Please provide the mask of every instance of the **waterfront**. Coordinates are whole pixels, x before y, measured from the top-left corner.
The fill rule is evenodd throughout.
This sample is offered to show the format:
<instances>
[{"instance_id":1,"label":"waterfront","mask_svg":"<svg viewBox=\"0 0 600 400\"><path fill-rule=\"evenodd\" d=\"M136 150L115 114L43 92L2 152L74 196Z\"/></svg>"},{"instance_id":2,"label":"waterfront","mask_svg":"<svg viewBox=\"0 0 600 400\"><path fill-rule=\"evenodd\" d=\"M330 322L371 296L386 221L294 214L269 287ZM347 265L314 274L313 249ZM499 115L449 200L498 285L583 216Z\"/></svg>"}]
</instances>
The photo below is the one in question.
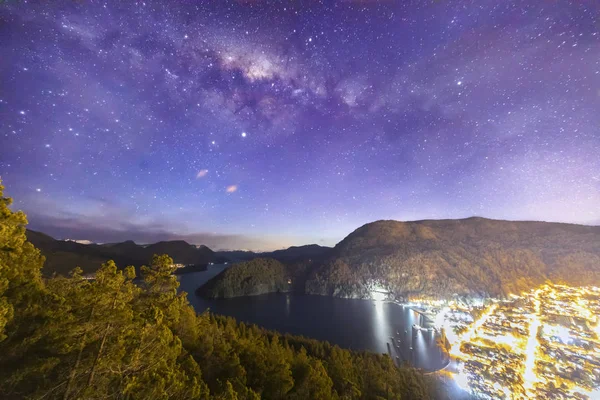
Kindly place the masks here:
<instances>
[{"instance_id":1,"label":"waterfront","mask_svg":"<svg viewBox=\"0 0 600 400\"><path fill-rule=\"evenodd\" d=\"M423 322L420 314L406 307L396 304L382 301L349 299L308 295L276 293L257 296L212 300L204 299L194 294L196 288L223 270L226 266L210 266L207 271L185 274L178 277L181 283L180 289L188 293L188 299L198 312L208 309L215 313L233 317L240 321L254 324L283 333L289 333L328 341L341 347L390 354L395 361L409 361L414 366L428 370L436 370L443 365L439 349L436 345L433 333L425 330L414 332L412 326Z\"/></svg>"},{"instance_id":2,"label":"waterfront","mask_svg":"<svg viewBox=\"0 0 600 400\"><path fill-rule=\"evenodd\" d=\"M443 366L443 358L435 342L435 333L426 329L413 329L413 325L429 326L414 308L431 317L433 325L446 334L453 363L449 368L459 386L482 398L495 399L547 398L556 399L600 399L600 288L578 288L556 285L546 285L527 293L504 300L464 301L455 300L414 302L409 306L374 300L360 300L292 294L272 294L250 297L215 300L207 300L194 295L194 289L223 270L226 266L211 266L208 271L183 275L180 279L190 301L199 313L209 308L215 313L229 316L270 329L329 341L342 347L390 354L395 359L407 361L419 368L435 370Z\"/></svg>"}]
</instances>

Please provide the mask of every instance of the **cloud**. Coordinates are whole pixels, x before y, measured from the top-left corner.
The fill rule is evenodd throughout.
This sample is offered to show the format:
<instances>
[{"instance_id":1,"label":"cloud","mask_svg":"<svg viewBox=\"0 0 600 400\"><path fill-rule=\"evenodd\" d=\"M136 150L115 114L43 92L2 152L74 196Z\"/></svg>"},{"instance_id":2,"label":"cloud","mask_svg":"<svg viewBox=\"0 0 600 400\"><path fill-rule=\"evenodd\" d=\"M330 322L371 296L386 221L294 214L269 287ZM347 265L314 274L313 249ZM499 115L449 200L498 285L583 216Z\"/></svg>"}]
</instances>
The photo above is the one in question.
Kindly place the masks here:
<instances>
[{"instance_id":1,"label":"cloud","mask_svg":"<svg viewBox=\"0 0 600 400\"><path fill-rule=\"evenodd\" d=\"M236 185L231 185L227 187L226 190L227 193L233 193L237 191L238 190L238 186Z\"/></svg>"},{"instance_id":2,"label":"cloud","mask_svg":"<svg viewBox=\"0 0 600 400\"><path fill-rule=\"evenodd\" d=\"M58 239L87 240L96 243L120 242L127 240L132 240L140 244L146 244L169 240L183 240L191 244L200 245L205 245L214 250L223 249L249 249L257 251L265 251L283 248L297 243L291 240L239 234L222 234L210 232L193 232L182 234L172 232L167 226L160 223L148 224L138 224L121 221L121 222L112 221L103 223L93 218L86 218L81 216L61 217L33 214L29 213L28 218L30 223L29 228L33 230L40 231Z\"/></svg>"},{"instance_id":3,"label":"cloud","mask_svg":"<svg viewBox=\"0 0 600 400\"><path fill-rule=\"evenodd\" d=\"M206 169L202 169L197 173L196 178L199 179L205 177L208 173L209 171Z\"/></svg>"}]
</instances>

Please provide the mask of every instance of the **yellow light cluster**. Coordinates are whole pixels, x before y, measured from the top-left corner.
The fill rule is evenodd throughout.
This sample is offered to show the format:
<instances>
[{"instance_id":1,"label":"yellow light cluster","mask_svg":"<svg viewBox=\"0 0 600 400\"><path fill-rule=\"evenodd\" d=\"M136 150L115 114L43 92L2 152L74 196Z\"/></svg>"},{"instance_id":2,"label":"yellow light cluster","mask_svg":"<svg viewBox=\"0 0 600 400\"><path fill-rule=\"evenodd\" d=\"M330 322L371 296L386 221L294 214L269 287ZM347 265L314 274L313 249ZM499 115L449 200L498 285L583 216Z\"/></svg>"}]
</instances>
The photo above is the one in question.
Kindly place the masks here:
<instances>
[{"instance_id":1,"label":"yellow light cluster","mask_svg":"<svg viewBox=\"0 0 600 400\"><path fill-rule=\"evenodd\" d=\"M522 376L524 381L523 388L527 396L533 397L535 390L535 384L540 380L535 371L535 363L537 358L537 354L539 346L539 342L537 338L537 334L542 324L540 317L540 310L541 308L539 298L540 290L537 290L534 294L533 302L534 306L534 314L530 315L529 328L529 334L525 353L526 355L525 366L524 371Z\"/></svg>"},{"instance_id":2,"label":"yellow light cluster","mask_svg":"<svg viewBox=\"0 0 600 400\"><path fill-rule=\"evenodd\" d=\"M451 344L451 349L449 353L453 356L460 359L464 358L465 355L460 349L463 344L467 342L470 342L477 331L487 320L493 313L497 309L497 304L492 304L482 313L478 319L474 321L468 329L460 336L456 342Z\"/></svg>"},{"instance_id":3,"label":"yellow light cluster","mask_svg":"<svg viewBox=\"0 0 600 400\"><path fill-rule=\"evenodd\" d=\"M595 363L600 363L600 288L574 288L566 286L544 285L534 291L519 296L513 295L510 300L502 302L492 302L462 334L456 335L452 330L452 324L443 318L451 314L453 307L442 309L435 323L444 327L451 345L450 355L463 364L476 361L470 368L491 368L487 371L502 371L495 367L502 357L515 366L521 364L521 369L513 367L506 375L508 382L503 382L501 377L494 374L488 376L495 380L482 384L479 377L479 389L488 391L487 396L520 399L537 398L539 390L553 385L561 388L564 396L593 399L600 399L599 377L597 371L586 371L597 387L584 387L570 380L570 376L559 373L570 368L581 368L579 357L583 356ZM467 371L459 366L455 378L462 388L467 387L469 378ZM555 352L578 355L554 360ZM463 351L463 346L468 343L472 345ZM570 326L560 325L566 321ZM588 322L581 323L582 319Z\"/></svg>"}]
</instances>

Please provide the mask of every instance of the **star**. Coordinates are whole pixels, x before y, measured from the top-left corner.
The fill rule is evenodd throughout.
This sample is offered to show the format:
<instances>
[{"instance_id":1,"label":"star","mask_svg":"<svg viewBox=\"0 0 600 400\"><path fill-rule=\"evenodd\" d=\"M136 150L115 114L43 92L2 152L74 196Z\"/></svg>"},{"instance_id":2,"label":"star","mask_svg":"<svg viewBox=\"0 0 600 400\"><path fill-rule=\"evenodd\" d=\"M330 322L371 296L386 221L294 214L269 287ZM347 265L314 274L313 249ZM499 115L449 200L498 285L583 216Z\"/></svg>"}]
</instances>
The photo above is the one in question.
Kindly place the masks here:
<instances>
[{"instance_id":1,"label":"star","mask_svg":"<svg viewBox=\"0 0 600 400\"><path fill-rule=\"evenodd\" d=\"M31 227L49 227L49 235L67 227L97 227L100 232L123 230L132 238L164 240L165 233L210 231L225 235L251 231L258 249L284 225L291 245L312 241L333 245L359 226L377 219L407 220L466 217L484 210L486 217L517 220L526 219L595 224L600 222L599 159L600 93L592 83L600 76L597 16L593 7L580 7L572 2L479 2L476 11L457 8L449 2L404 2L401 8L391 2L309 2L301 10L261 1L259 6L243 2L169 2L168 16L158 2L140 2L92 2L86 7L63 7L57 2L12 2L2 9L3 32L9 33L0 40L2 96L0 103L0 170L9 194L34 193L52 183L54 197L24 195L19 204L30 216ZM94 212L97 203L110 205L111 213L102 219ZM152 199L152 208L139 199Z\"/></svg>"}]
</instances>

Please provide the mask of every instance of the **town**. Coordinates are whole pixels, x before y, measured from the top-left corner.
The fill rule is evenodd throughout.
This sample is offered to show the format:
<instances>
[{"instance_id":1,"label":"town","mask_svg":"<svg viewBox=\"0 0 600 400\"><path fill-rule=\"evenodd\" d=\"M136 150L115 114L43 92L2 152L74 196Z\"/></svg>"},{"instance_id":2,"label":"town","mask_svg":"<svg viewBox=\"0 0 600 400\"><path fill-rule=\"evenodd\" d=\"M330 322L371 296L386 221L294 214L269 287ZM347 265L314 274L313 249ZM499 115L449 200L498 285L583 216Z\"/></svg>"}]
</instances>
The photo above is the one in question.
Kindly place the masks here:
<instances>
[{"instance_id":1,"label":"town","mask_svg":"<svg viewBox=\"0 0 600 400\"><path fill-rule=\"evenodd\" d=\"M478 397L490 399L600 399L600 288L576 288L560 285L545 285L522 296L513 296L509 301L495 301L485 307L468 310L458 306L445 310L444 330L451 333L448 338L457 383ZM470 324L468 315L474 315L475 319Z\"/></svg>"},{"instance_id":2,"label":"town","mask_svg":"<svg viewBox=\"0 0 600 400\"><path fill-rule=\"evenodd\" d=\"M600 288L594 287L581 288L548 284L523 295L513 295L507 300L494 300L475 302L457 301L420 301L412 305L430 316L436 329L444 336L451 360L446 370L451 373L458 386L479 398L488 399L600 399Z\"/></svg>"}]
</instances>

